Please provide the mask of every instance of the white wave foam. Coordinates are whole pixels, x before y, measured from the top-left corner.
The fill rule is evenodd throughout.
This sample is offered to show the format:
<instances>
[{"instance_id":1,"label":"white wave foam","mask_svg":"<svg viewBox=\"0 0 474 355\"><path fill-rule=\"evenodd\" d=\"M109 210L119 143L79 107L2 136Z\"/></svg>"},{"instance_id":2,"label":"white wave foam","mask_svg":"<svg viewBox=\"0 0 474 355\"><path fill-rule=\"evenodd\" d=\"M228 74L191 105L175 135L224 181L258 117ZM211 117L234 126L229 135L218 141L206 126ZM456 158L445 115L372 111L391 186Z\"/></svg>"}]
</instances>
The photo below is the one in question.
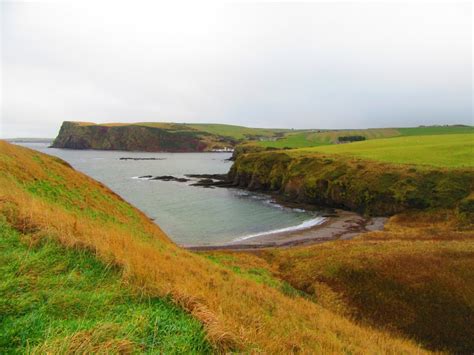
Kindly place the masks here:
<instances>
[{"instance_id":1,"label":"white wave foam","mask_svg":"<svg viewBox=\"0 0 474 355\"><path fill-rule=\"evenodd\" d=\"M306 210L298 208L292 208L292 211L299 213L303 213L307 211Z\"/></svg>"},{"instance_id":2,"label":"white wave foam","mask_svg":"<svg viewBox=\"0 0 474 355\"><path fill-rule=\"evenodd\" d=\"M257 233L244 236L234 239L233 242L241 241L261 236L268 235L277 234L286 232L290 232L304 230L321 224L327 220L323 217L317 217L310 220L305 221L299 225L278 229Z\"/></svg>"}]
</instances>

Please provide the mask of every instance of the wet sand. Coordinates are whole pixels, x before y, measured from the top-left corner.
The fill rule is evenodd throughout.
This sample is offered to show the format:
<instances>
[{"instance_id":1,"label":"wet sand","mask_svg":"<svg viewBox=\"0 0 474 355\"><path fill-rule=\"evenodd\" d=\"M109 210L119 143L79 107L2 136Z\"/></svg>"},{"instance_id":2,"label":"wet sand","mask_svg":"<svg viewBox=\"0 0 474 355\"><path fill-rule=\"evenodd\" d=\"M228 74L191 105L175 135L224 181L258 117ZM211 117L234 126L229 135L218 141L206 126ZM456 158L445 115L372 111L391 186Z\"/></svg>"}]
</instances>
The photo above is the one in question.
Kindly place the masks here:
<instances>
[{"instance_id":1,"label":"wet sand","mask_svg":"<svg viewBox=\"0 0 474 355\"><path fill-rule=\"evenodd\" d=\"M387 219L384 217L379 217L367 218L353 212L341 210L335 210L334 216L326 217L326 221L321 224L308 229L296 231L279 233L268 234L243 240L235 241L219 245L201 246L183 246L188 249L196 251L217 250L247 250L277 247L289 247L307 245L335 240L348 240L362 233L371 231L382 230Z\"/></svg>"}]
</instances>

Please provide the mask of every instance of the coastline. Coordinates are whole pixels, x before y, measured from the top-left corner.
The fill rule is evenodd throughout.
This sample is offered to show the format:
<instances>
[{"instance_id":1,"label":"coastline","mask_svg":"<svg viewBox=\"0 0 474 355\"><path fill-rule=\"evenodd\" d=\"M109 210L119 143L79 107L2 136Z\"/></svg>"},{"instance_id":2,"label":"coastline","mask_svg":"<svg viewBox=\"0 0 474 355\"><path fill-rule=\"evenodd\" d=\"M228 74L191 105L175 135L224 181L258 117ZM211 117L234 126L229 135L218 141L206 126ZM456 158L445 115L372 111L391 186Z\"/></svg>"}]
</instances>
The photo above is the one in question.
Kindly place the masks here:
<instances>
[{"instance_id":1,"label":"coastline","mask_svg":"<svg viewBox=\"0 0 474 355\"><path fill-rule=\"evenodd\" d=\"M349 240L360 234L372 231L383 230L387 217L364 217L354 212L344 210L336 209L334 216L328 217L325 221L320 224L307 229L287 232L271 233L217 245L198 246L188 245L184 245L181 247L193 251L230 250L253 250L267 248L284 248L314 244L337 240Z\"/></svg>"}]
</instances>

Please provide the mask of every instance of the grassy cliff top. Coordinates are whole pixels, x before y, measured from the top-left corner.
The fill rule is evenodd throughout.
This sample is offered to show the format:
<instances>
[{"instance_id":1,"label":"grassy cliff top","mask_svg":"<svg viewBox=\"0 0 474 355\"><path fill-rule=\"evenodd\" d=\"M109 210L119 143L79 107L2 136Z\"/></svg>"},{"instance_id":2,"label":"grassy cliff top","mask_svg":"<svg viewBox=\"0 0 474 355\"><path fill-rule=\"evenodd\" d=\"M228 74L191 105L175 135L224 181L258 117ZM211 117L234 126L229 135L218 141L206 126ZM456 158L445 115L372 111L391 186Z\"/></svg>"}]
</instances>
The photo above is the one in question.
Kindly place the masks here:
<instances>
[{"instance_id":1,"label":"grassy cliff top","mask_svg":"<svg viewBox=\"0 0 474 355\"><path fill-rule=\"evenodd\" d=\"M292 130L286 129L277 129L255 128L251 128L242 126L223 124L204 124L206 123L198 124L177 123L167 122L149 122L127 123L104 123L98 124L90 122L73 122L81 126L97 126L114 127L137 126L143 126L170 130L203 132L219 136L228 137L238 140L240 140L252 137L272 137L280 133L290 132Z\"/></svg>"},{"instance_id":2,"label":"grassy cliff top","mask_svg":"<svg viewBox=\"0 0 474 355\"><path fill-rule=\"evenodd\" d=\"M461 134L474 133L474 127L470 126L457 125L449 126L434 126L403 128L336 129L303 129L299 130L287 129L253 128L235 125L223 124L209 124L158 122L116 123L104 123L98 124L90 122L71 122L81 126L93 126L116 127L139 126L158 128L175 132L192 132L197 134L201 133L220 137L224 137L238 141L253 140L257 140L259 145L263 147L284 148L300 148L334 144L338 142L338 137L351 136L362 136L369 140L401 136L428 135Z\"/></svg>"},{"instance_id":3,"label":"grassy cliff top","mask_svg":"<svg viewBox=\"0 0 474 355\"><path fill-rule=\"evenodd\" d=\"M259 277L256 272L238 273L201 256L179 248L148 218L100 183L76 171L60 159L0 141L0 215L2 226L0 255L7 265L2 270L9 280L0 291L0 311L4 321L6 312L20 312L9 321L19 323L6 327L13 332L2 332L1 345L12 343L30 347L39 347L39 351L58 352L73 349L67 344L80 345L79 349L103 349L108 346L135 344L140 352L151 351L155 335L161 341L165 350L172 341L180 342L182 349L206 349L201 330L165 300L171 301L203 324L207 339L218 351L239 350L248 352L287 353L298 351L306 353L344 352L359 353L424 353L414 342L360 325L282 287L269 276ZM166 328L176 321L175 340L172 328L156 334L155 316L164 317L169 318L161 324ZM86 293L96 286L99 273L110 278L98 292ZM142 328L129 329L125 317ZM150 309L143 301L148 299L159 308ZM126 301L137 293L141 298ZM83 305L90 294L90 303ZM110 275L105 271L114 269ZM117 290L123 284L123 291Z\"/></svg>"},{"instance_id":4,"label":"grassy cliff top","mask_svg":"<svg viewBox=\"0 0 474 355\"><path fill-rule=\"evenodd\" d=\"M336 154L346 156L351 156L391 163L425 165L441 167L457 168L474 167L474 134L446 134L442 135L407 136L382 139L377 139L351 143L317 147L295 150L293 154L306 154L315 152L319 153Z\"/></svg>"},{"instance_id":5,"label":"grassy cliff top","mask_svg":"<svg viewBox=\"0 0 474 355\"><path fill-rule=\"evenodd\" d=\"M470 126L456 125L452 126L434 126L403 128L389 128L371 129L349 130L325 130L319 131L315 130L302 132L292 132L288 133L282 138L275 141L266 141L258 142L258 144L264 147L285 148L298 148L311 147L334 144L338 142L338 137L351 136L363 136L368 140L404 136L442 135L449 134L470 134L474 133L474 127Z\"/></svg>"}]
</instances>

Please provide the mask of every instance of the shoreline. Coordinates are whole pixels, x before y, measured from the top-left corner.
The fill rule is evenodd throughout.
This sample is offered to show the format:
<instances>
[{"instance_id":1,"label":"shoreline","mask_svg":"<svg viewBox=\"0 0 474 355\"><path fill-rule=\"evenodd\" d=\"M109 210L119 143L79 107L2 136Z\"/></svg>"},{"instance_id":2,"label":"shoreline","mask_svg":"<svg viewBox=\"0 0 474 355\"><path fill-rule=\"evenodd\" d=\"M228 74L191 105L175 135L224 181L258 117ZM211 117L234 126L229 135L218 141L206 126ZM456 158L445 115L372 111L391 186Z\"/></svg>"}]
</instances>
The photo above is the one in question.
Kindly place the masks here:
<instances>
[{"instance_id":1,"label":"shoreline","mask_svg":"<svg viewBox=\"0 0 474 355\"><path fill-rule=\"evenodd\" d=\"M354 212L344 210L336 209L335 216L325 217L328 219L320 224L307 229L287 232L272 233L241 240L215 245L198 246L196 245L180 245L185 249L193 251L235 250L255 250L267 248L285 248L308 245L337 240L349 240L360 234L372 231L383 230L384 225L388 218L384 217L364 217Z\"/></svg>"}]
</instances>

